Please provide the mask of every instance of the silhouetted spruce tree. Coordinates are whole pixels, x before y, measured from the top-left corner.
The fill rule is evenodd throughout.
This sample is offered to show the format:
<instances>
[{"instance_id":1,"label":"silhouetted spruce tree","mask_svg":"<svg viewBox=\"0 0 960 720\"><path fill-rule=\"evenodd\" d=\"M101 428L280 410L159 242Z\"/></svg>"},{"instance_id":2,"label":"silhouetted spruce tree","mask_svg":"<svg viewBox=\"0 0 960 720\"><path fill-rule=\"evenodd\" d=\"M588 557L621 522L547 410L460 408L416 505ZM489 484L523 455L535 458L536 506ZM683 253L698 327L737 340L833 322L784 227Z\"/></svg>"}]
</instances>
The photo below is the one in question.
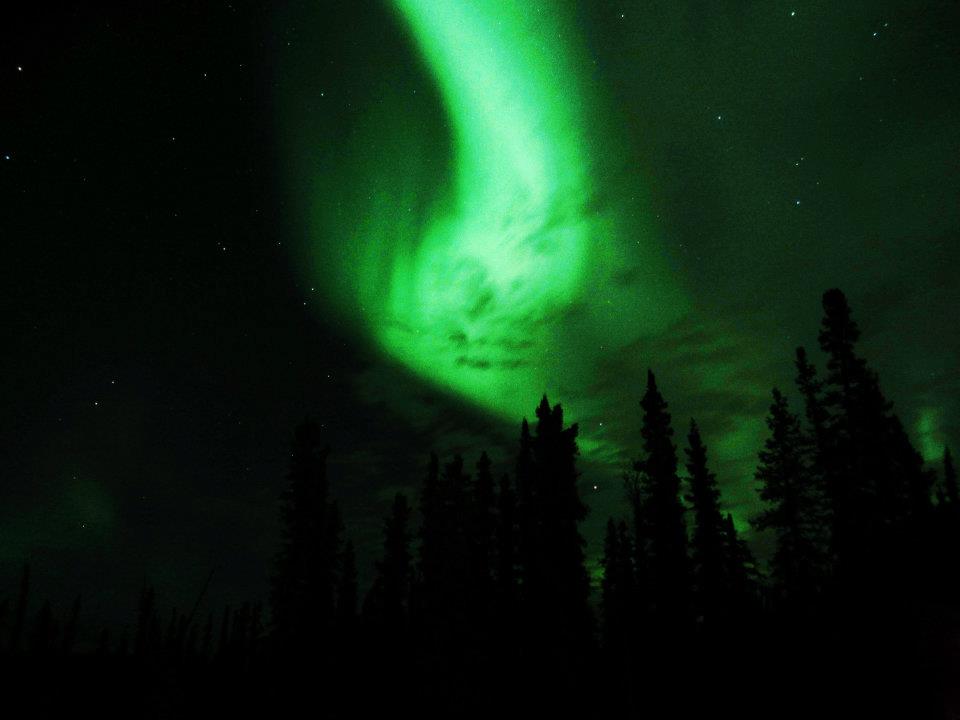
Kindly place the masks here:
<instances>
[{"instance_id":1,"label":"silhouetted spruce tree","mask_svg":"<svg viewBox=\"0 0 960 720\"><path fill-rule=\"evenodd\" d=\"M724 517L722 526L727 580L729 584L730 602L735 614L743 616L756 609L757 591L761 577L755 558L747 542L740 537L736 530L732 514L728 513Z\"/></svg>"},{"instance_id":2,"label":"silhouetted spruce tree","mask_svg":"<svg viewBox=\"0 0 960 720\"><path fill-rule=\"evenodd\" d=\"M482 631L489 618L493 594L493 566L495 541L496 499L494 482L491 470L491 461L484 451L476 465L477 471L473 489L468 540L470 552L470 590L476 616L473 623L477 631Z\"/></svg>"},{"instance_id":3,"label":"silhouetted spruce tree","mask_svg":"<svg viewBox=\"0 0 960 720\"><path fill-rule=\"evenodd\" d=\"M843 293L834 288L823 295L824 316L819 335L820 346L828 358L823 400L827 418L825 434L829 442L823 453L832 513L832 545L841 575L851 570L860 573L865 567L874 566L873 574L890 572L883 559L908 528L921 526L929 508L929 479L899 421L891 412L891 405L882 394L877 376L854 350L860 333Z\"/></svg>"},{"instance_id":4,"label":"silhouetted spruce tree","mask_svg":"<svg viewBox=\"0 0 960 720\"><path fill-rule=\"evenodd\" d=\"M441 489L438 456L431 452L420 493L419 502L420 519L417 574L412 592L412 601L417 623L427 629L429 634L435 634L439 616L442 611L445 561L444 532L444 500Z\"/></svg>"},{"instance_id":5,"label":"silhouetted spruce tree","mask_svg":"<svg viewBox=\"0 0 960 720\"><path fill-rule=\"evenodd\" d=\"M407 625L411 576L410 523L410 509L405 494L396 493L390 514L384 521L383 532L384 538L382 559L376 563L376 578L364 604L364 616L368 621L382 630L381 638L391 643L396 643L402 635Z\"/></svg>"},{"instance_id":6,"label":"silhouetted spruce tree","mask_svg":"<svg viewBox=\"0 0 960 720\"><path fill-rule=\"evenodd\" d=\"M631 538L634 596L634 625L639 630L651 619L653 600L650 581L651 575L649 552L650 535L647 514L648 500L645 495L645 486L642 475L635 467L632 472L625 473L624 478L625 493L631 512Z\"/></svg>"},{"instance_id":7,"label":"silhouetted spruce tree","mask_svg":"<svg viewBox=\"0 0 960 720\"><path fill-rule=\"evenodd\" d=\"M636 620L636 574L634 564L635 552L629 526L626 521L620 520L617 524L619 559L617 575L620 583L619 594L623 619L622 628L625 639L631 643L635 641L637 625Z\"/></svg>"},{"instance_id":8,"label":"silhouetted spruce tree","mask_svg":"<svg viewBox=\"0 0 960 720\"><path fill-rule=\"evenodd\" d=\"M918 534L926 533L933 513L932 497L936 474L931 470L925 468L923 457L913 445L898 416L892 415L889 419L886 446L890 453L889 476L893 478L890 492L883 494L889 504L882 509L887 522L896 523L900 520L908 538L917 539ZM923 552L924 548L916 546L917 552Z\"/></svg>"},{"instance_id":9,"label":"silhouetted spruce tree","mask_svg":"<svg viewBox=\"0 0 960 720\"><path fill-rule=\"evenodd\" d=\"M625 522L616 523L613 518L609 518L607 526L604 547L604 552L601 562L604 572L601 584L601 604L603 620L603 646L615 659L621 656L634 640L632 630L633 616L636 611L633 589L634 583L632 560L633 550L628 527Z\"/></svg>"},{"instance_id":10,"label":"silhouetted spruce tree","mask_svg":"<svg viewBox=\"0 0 960 720\"><path fill-rule=\"evenodd\" d=\"M622 639L622 633L619 626L620 618L618 614L619 606L618 599L619 587L621 580L619 576L619 560L621 553L619 545L619 536L614 518L608 518L604 543L604 548L601 564L604 571L601 583L601 609L603 624L603 646L611 651Z\"/></svg>"},{"instance_id":11,"label":"silhouetted spruce tree","mask_svg":"<svg viewBox=\"0 0 960 720\"><path fill-rule=\"evenodd\" d=\"M501 477L497 499L496 530L495 614L497 625L497 636L501 641L513 635L513 622L515 618L517 598L517 526L516 495L513 481L507 473Z\"/></svg>"},{"instance_id":12,"label":"silhouetted spruce tree","mask_svg":"<svg viewBox=\"0 0 960 720\"><path fill-rule=\"evenodd\" d=\"M642 426L643 456L635 464L643 491L644 504L643 513L649 533L650 580L655 611L661 631L669 636L688 620L689 589L689 574L684 509L680 499L680 481L677 471L676 448L672 441L673 432L666 402L657 387L654 374L648 370L646 391L641 401L643 412Z\"/></svg>"},{"instance_id":13,"label":"silhouetted spruce tree","mask_svg":"<svg viewBox=\"0 0 960 720\"><path fill-rule=\"evenodd\" d=\"M826 429L830 440L825 456L832 521L831 536L832 549L838 560L850 553L863 530L862 525L873 522L875 515L875 504L867 486L870 479L870 468L866 467L871 441L880 433L877 426L887 409L885 405L876 408L878 398L871 392L874 382L863 360L855 354L854 347L860 333L850 314L846 299L839 290L831 290L823 295L824 316L819 334L819 344L828 357L825 387L824 406L829 415Z\"/></svg>"},{"instance_id":14,"label":"silhouetted spruce tree","mask_svg":"<svg viewBox=\"0 0 960 720\"><path fill-rule=\"evenodd\" d=\"M284 535L282 547L277 557L272 582L271 605L274 634L281 647L291 650L319 649L330 631L334 617L336 584L341 547L342 522L336 504L329 501L326 462L328 450L324 444L319 424L307 420L296 429L286 490L282 499L281 514Z\"/></svg>"},{"instance_id":15,"label":"silhouetted spruce tree","mask_svg":"<svg viewBox=\"0 0 960 720\"><path fill-rule=\"evenodd\" d=\"M804 461L803 443L799 418L790 411L787 398L774 388L773 401L766 422L770 433L759 456L760 461L755 478L760 482L759 493L761 499L768 507L750 521L757 530L772 529L776 538L776 548L771 565L774 580L780 597L791 607L800 607L810 600L815 592L821 558L816 538L817 498Z\"/></svg>"},{"instance_id":16,"label":"silhouetted spruce tree","mask_svg":"<svg viewBox=\"0 0 960 720\"><path fill-rule=\"evenodd\" d=\"M518 534L517 546L518 550L517 566L518 574L518 585L529 586L532 578L539 572L537 565L539 559L536 551L538 544L536 534L538 526L535 504L535 477L533 453L533 440L527 419L522 419L518 455L516 463L516 476L517 496L516 507Z\"/></svg>"},{"instance_id":17,"label":"silhouetted spruce tree","mask_svg":"<svg viewBox=\"0 0 960 720\"><path fill-rule=\"evenodd\" d=\"M818 444L822 444L825 430L829 418L822 400L823 383L817 377L816 369L809 360L805 348L799 345L795 350L796 383L804 401L805 415L811 429L811 433Z\"/></svg>"},{"instance_id":18,"label":"silhouetted spruce tree","mask_svg":"<svg viewBox=\"0 0 960 720\"><path fill-rule=\"evenodd\" d=\"M536 411L538 421L535 435L531 436L525 420L521 429L521 447L517 465L520 490L521 584L524 617L538 651L577 652L590 644L594 622L588 604L589 581L584 564L584 541L577 528L588 512L577 491L577 424L563 428L563 413L560 405L551 406L544 395Z\"/></svg>"},{"instance_id":19,"label":"silhouetted spruce tree","mask_svg":"<svg viewBox=\"0 0 960 720\"><path fill-rule=\"evenodd\" d=\"M471 631L476 620L478 603L477 552L475 494L469 476L464 471L464 463L461 456L455 455L451 461L443 465L437 488L437 507L433 551L424 557L433 557L436 571L432 578L425 574L430 567L422 569L422 585L419 589L429 610L418 617L418 624L427 627L430 640L447 648L460 648L466 643L465 634ZM425 552L430 549L428 542L431 538L427 534L420 548Z\"/></svg>"},{"instance_id":20,"label":"silhouetted spruce tree","mask_svg":"<svg viewBox=\"0 0 960 720\"><path fill-rule=\"evenodd\" d=\"M694 606L707 624L726 614L729 609L729 584L727 575L728 565L724 540L724 523L719 507L720 495L715 476L707 467L707 449L703 442L696 422L691 420L686 451L689 492L686 499L693 509L694 525L691 545L692 573L694 584Z\"/></svg>"},{"instance_id":21,"label":"silhouetted spruce tree","mask_svg":"<svg viewBox=\"0 0 960 720\"><path fill-rule=\"evenodd\" d=\"M456 645L463 642L463 634L474 619L476 611L475 604L475 538L470 536L475 516L470 478L464 471L464 461L460 455L455 455L452 461L444 465L441 481L443 492L443 571L440 609L447 618L447 632Z\"/></svg>"},{"instance_id":22,"label":"silhouetted spruce tree","mask_svg":"<svg viewBox=\"0 0 960 720\"><path fill-rule=\"evenodd\" d=\"M831 418L824 404L823 391L823 382L818 378L816 369L809 360L804 347L799 346L795 353L796 383L803 399L806 428L801 427L800 443L807 476L811 485L811 502L816 503L816 512L811 511L811 531L815 532L817 544L824 550L824 558L828 560L828 551L831 545L832 512L833 506L830 500L833 486L840 481L831 476L831 444L827 429Z\"/></svg>"}]
</instances>

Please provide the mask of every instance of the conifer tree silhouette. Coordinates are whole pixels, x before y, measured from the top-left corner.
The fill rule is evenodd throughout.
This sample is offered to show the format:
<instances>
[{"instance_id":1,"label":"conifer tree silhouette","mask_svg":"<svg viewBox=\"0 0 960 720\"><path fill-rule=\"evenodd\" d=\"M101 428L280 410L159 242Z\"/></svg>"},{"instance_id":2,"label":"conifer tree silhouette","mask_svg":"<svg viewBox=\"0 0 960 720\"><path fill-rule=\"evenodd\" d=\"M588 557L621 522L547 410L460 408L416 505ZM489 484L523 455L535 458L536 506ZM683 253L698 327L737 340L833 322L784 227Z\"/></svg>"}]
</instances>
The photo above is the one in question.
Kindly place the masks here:
<instances>
[{"instance_id":1,"label":"conifer tree silhouette","mask_svg":"<svg viewBox=\"0 0 960 720\"><path fill-rule=\"evenodd\" d=\"M468 532L468 543L470 547L470 592L473 597L475 628L481 631L486 627L493 597L493 569L495 538L496 508L496 497L490 459L484 451L476 465L477 470L473 488L473 494Z\"/></svg>"},{"instance_id":2,"label":"conifer tree silhouette","mask_svg":"<svg viewBox=\"0 0 960 720\"><path fill-rule=\"evenodd\" d=\"M341 548L342 523L336 503L329 500L326 467L328 450L323 441L320 426L309 419L298 427L295 433L287 488L282 499L281 514L284 536L283 544L276 559L270 598L274 633L279 644L294 649L318 648L329 633L333 622L335 609L335 592Z\"/></svg>"},{"instance_id":3,"label":"conifer tree silhouette","mask_svg":"<svg viewBox=\"0 0 960 720\"><path fill-rule=\"evenodd\" d=\"M831 545L833 498L835 494L835 486L843 481L834 476L836 472L831 454L833 448L827 431L830 417L824 403L824 382L818 378L816 369L808 358L805 348L799 345L795 352L796 383L804 403L805 428L801 422L800 444L806 476L810 485L811 508L809 521L817 543L824 551L824 560L827 561Z\"/></svg>"},{"instance_id":4,"label":"conifer tree silhouette","mask_svg":"<svg viewBox=\"0 0 960 720\"><path fill-rule=\"evenodd\" d=\"M447 621L447 632L454 644L463 643L463 634L473 617L474 592L473 573L475 569L474 542L476 538L469 535L473 529L472 522L475 518L470 477L464 471L464 462L461 456L455 455L451 462L444 465L441 481L443 504L443 549L442 558L443 574L440 606Z\"/></svg>"},{"instance_id":5,"label":"conifer tree silhouette","mask_svg":"<svg viewBox=\"0 0 960 720\"><path fill-rule=\"evenodd\" d=\"M551 406L545 394L536 410L537 422L535 435L531 435L525 420L521 427L521 448L517 464L520 489L521 584L524 618L532 633L531 641L542 650L554 649L573 652L588 647L592 639L593 621L588 603L589 583L584 563L584 541L577 528L588 512L577 491L577 424L564 429L563 412L560 405Z\"/></svg>"},{"instance_id":6,"label":"conifer tree silhouette","mask_svg":"<svg viewBox=\"0 0 960 720\"><path fill-rule=\"evenodd\" d=\"M861 333L843 293L836 288L824 293L822 301L824 314L818 338L821 348L828 358L823 403L827 415L825 436L829 439L823 457L831 506L832 548L839 574L879 580L879 576L889 574L885 559L902 551L902 538L909 535L909 528L922 527L931 509L930 489L932 480L880 388L878 376L857 353L855 347Z\"/></svg>"},{"instance_id":7,"label":"conifer tree silhouette","mask_svg":"<svg viewBox=\"0 0 960 720\"><path fill-rule=\"evenodd\" d=\"M680 481L677 471L676 448L672 441L673 432L666 402L657 387L654 373L648 369L646 391L641 401L642 419L643 457L633 465L639 476L645 504L643 515L649 531L650 580L655 610L660 628L668 634L682 628L688 617L689 587L689 574L684 509L680 499Z\"/></svg>"},{"instance_id":8,"label":"conifer tree silhouette","mask_svg":"<svg viewBox=\"0 0 960 720\"><path fill-rule=\"evenodd\" d=\"M463 459L458 455L443 466L442 473L438 475L438 459L432 455L421 494L420 564L418 581L413 588L415 622L431 643L448 645L463 643L462 635L474 619L477 584L474 580L478 567L477 508L469 476L464 473Z\"/></svg>"},{"instance_id":9,"label":"conifer tree silhouette","mask_svg":"<svg viewBox=\"0 0 960 720\"><path fill-rule=\"evenodd\" d=\"M770 433L759 456L761 462L756 471L760 498L769 507L750 520L757 530L773 529L776 539L776 550L772 560L773 577L782 600L792 607L800 607L811 598L815 588L820 555L816 539L817 499L805 465L799 418L790 411L787 399L778 389L774 389L772 402L766 422Z\"/></svg>"},{"instance_id":10,"label":"conifer tree silhouette","mask_svg":"<svg viewBox=\"0 0 960 720\"><path fill-rule=\"evenodd\" d=\"M735 613L742 617L747 613L755 610L756 593L760 580L760 574L755 558L747 542L738 535L732 514L726 513L723 522L723 539L725 551L726 573L729 584L730 599Z\"/></svg>"},{"instance_id":11,"label":"conifer tree silhouette","mask_svg":"<svg viewBox=\"0 0 960 720\"><path fill-rule=\"evenodd\" d=\"M365 602L364 613L367 618L382 629L381 639L396 643L405 631L408 616L411 573L410 528L409 530L410 510L405 494L397 493L392 504L391 513L384 521L383 532L383 558L376 563L377 576Z\"/></svg>"},{"instance_id":12,"label":"conifer tree silhouette","mask_svg":"<svg viewBox=\"0 0 960 720\"><path fill-rule=\"evenodd\" d=\"M645 494L646 489L642 474L635 462L632 472L624 473L624 485L626 498L631 511L631 538L634 596L634 627L639 632L651 620L654 601L651 584L651 572L649 552L650 538L650 528L648 520L648 499Z\"/></svg>"},{"instance_id":13,"label":"conifer tree silhouette","mask_svg":"<svg viewBox=\"0 0 960 720\"><path fill-rule=\"evenodd\" d=\"M442 610L442 588L444 580L444 521L443 509L444 500L440 484L439 459L435 453L431 453L419 498L420 519L418 555L419 559L415 587L412 589L417 622L431 635L436 633L436 622Z\"/></svg>"},{"instance_id":14,"label":"conifer tree silhouette","mask_svg":"<svg viewBox=\"0 0 960 720\"><path fill-rule=\"evenodd\" d=\"M686 451L689 492L686 499L692 508L694 516L694 525L691 544L692 573L695 591L694 601L697 612L708 624L729 611L729 587L727 549L724 540L725 528L719 505L720 493L715 476L707 467L707 449L703 442L696 422L691 420Z\"/></svg>"},{"instance_id":15,"label":"conifer tree silhouette","mask_svg":"<svg viewBox=\"0 0 960 720\"><path fill-rule=\"evenodd\" d=\"M633 640L632 623L636 608L633 594L634 574L632 563L633 549L627 524L622 521L618 524L611 517L607 524L604 546L604 553L601 561L604 571L601 587L601 604L603 620L603 647L616 659L621 657Z\"/></svg>"},{"instance_id":16,"label":"conifer tree silhouette","mask_svg":"<svg viewBox=\"0 0 960 720\"><path fill-rule=\"evenodd\" d=\"M512 635L511 626L516 612L517 592L517 546L518 540L516 498L513 481L507 473L501 477L497 496L496 537L496 616L498 624L498 637L502 639Z\"/></svg>"}]
</instances>

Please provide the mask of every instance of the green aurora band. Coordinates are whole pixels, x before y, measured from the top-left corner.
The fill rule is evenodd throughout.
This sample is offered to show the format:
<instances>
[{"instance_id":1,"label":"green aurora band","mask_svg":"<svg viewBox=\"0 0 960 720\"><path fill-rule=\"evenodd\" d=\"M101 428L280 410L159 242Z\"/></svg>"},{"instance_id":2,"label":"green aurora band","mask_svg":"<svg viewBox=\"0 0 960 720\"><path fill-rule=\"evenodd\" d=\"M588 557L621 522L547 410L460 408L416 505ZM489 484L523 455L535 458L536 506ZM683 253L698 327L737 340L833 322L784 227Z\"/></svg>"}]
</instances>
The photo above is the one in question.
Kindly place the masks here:
<instances>
[{"instance_id":1,"label":"green aurora band","mask_svg":"<svg viewBox=\"0 0 960 720\"><path fill-rule=\"evenodd\" d=\"M373 108L358 134L357 149L343 161L354 170L341 173L339 187L354 185L352 204L343 192L313 191L310 260L343 316L357 325L389 355L429 382L513 422L531 411L542 391L562 402L571 420L603 417L602 401L589 392L597 361L619 345L661 330L685 309L685 296L674 282L640 208L643 193L622 167L625 147L608 119L612 115L590 89L590 63L563 13L519 0L395 0L395 10L437 87L450 135L443 182L426 180L423 168L437 152L404 106ZM597 458L619 450L605 446L596 424L585 426L580 448Z\"/></svg>"}]
</instances>

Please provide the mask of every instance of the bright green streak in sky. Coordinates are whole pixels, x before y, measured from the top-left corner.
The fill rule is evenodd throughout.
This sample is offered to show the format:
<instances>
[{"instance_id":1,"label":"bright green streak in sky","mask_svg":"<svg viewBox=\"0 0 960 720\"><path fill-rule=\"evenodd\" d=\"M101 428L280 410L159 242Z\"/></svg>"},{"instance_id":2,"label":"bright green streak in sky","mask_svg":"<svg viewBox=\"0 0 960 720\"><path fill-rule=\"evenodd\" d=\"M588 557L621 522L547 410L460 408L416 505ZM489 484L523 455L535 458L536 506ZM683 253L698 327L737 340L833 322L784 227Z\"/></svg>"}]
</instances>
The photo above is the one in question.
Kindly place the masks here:
<instances>
[{"instance_id":1,"label":"bright green streak in sky","mask_svg":"<svg viewBox=\"0 0 960 720\"><path fill-rule=\"evenodd\" d=\"M549 317L577 298L584 278L584 265L591 252L591 219L585 211L592 186L582 149L586 140L577 115L571 68L564 66L564 51L547 19L524 3L396 0L436 78L454 131L455 174L451 196L437 211L418 247L396 258L385 309L389 321L378 336L387 349L418 372L493 409L517 414L554 374L548 351L555 331Z\"/></svg>"},{"instance_id":2,"label":"bright green streak in sky","mask_svg":"<svg viewBox=\"0 0 960 720\"><path fill-rule=\"evenodd\" d=\"M387 149L379 154L364 150L355 162L365 166L366 178L351 181L365 190L352 227L341 212L331 223L329 209L318 211L329 227L318 227L320 237L350 227L348 238L321 251L319 265L328 278L330 264L339 268L338 300L388 354L428 381L513 421L531 411L542 391L564 404L572 420L603 413L588 392L597 361L606 353L675 318L684 305L643 222L623 221L626 196L637 211L636 191L600 181L621 149L599 119L603 111L588 89L590 63L561 14L522 0L394 0L395 9L438 89L452 143L443 185L416 182L433 148L418 143L416 124L382 111L368 136ZM586 452L598 446L588 432L581 445ZM386 137L407 133L402 143Z\"/></svg>"}]
</instances>

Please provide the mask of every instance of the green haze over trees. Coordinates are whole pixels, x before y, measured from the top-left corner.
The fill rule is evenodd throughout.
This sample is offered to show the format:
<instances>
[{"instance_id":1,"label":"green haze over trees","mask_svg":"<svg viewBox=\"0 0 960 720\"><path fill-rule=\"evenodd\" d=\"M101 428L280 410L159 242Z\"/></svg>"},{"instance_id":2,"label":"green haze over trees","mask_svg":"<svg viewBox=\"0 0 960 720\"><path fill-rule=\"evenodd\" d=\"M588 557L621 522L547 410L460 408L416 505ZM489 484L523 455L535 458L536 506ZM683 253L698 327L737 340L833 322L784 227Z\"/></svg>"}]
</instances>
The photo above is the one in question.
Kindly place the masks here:
<instances>
[{"instance_id":1,"label":"green haze over trees","mask_svg":"<svg viewBox=\"0 0 960 720\"><path fill-rule=\"evenodd\" d=\"M166 673L191 711L205 706L240 716L264 716L294 707L312 707L321 716L410 712L426 717L557 714L586 717L654 711L695 718L719 712L724 692L750 674L753 704L743 712L746 717L882 715L932 717L949 705L950 666L935 630L951 631L951 614L960 609L960 582L954 569L960 546L960 504L952 455L945 450L940 474L925 468L880 388L879 378L857 351L858 329L843 293L832 289L823 295L824 316L819 339L827 365L822 375L801 347L793 358L802 413L792 409L786 394L774 387L754 480L761 507L751 523L774 544L767 572L763 574L725 507L701 427L692 419L685 437L682 471L667 401L651 370L637 402L637 459L625 477L624 517L607 519L596 592L588 580L586 543L579 530L589 510L580 495L578 429L546 395L521 423L511 472L495 474L496 461L483 451L473 461L429 455L415 500L398 491L383 521L373 583L363 594L358 586L358 558L329 487L323 428L310 420L295 429L280 517L283 533L272 576L269 618L252 602L199 616L203 592L193 608L162 612L155 588L144 583L131 638L103 631L95 648L77 650L82 628L81 600L59 614L49 602L31 608L29 567L24 569L17 600L0 603L0 658L11 677L42 666L69 686L80 661L124 679L117 693L130 703Z\"/></svg>"}]
</instances>

